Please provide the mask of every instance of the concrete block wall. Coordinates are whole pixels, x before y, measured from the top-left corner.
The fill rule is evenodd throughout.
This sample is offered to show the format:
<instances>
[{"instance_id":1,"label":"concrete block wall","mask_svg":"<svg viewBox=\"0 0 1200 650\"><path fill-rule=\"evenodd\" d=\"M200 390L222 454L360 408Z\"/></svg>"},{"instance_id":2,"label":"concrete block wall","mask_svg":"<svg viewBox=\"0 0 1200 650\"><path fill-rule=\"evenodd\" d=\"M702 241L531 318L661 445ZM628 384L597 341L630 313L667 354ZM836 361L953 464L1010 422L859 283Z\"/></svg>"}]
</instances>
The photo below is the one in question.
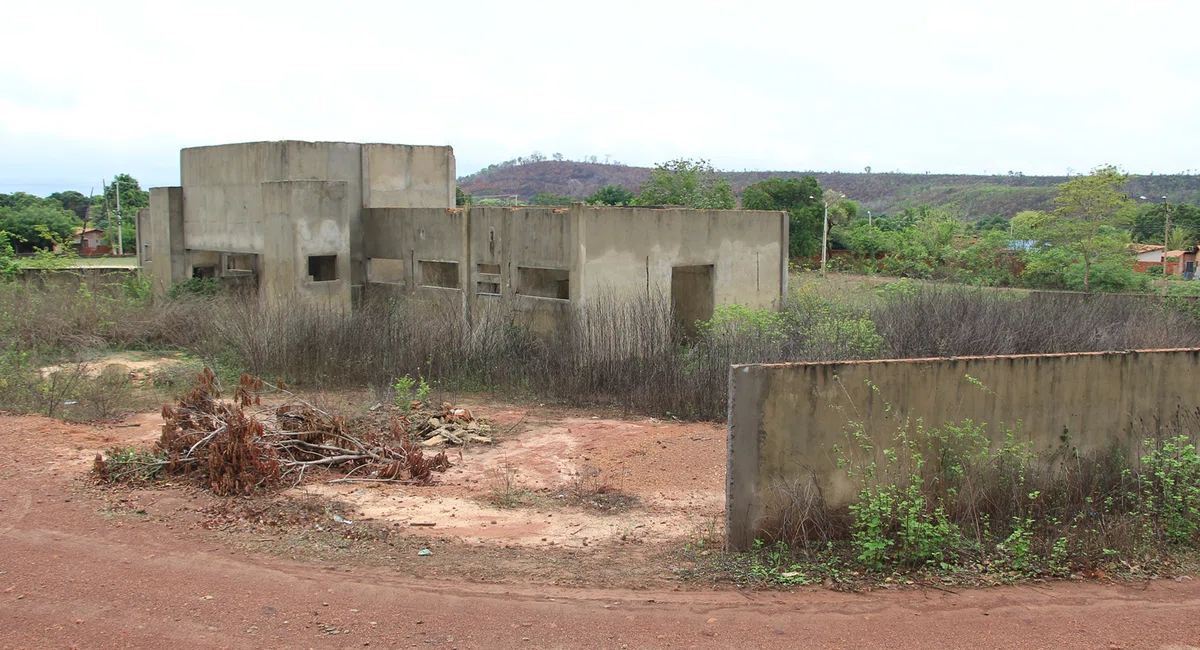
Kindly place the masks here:
<instances>
[{"instance_id":1,"label":"concrete block wall","mask_svg":"<svg viewBox=\"0 0 1200 650\"><path fill-rule=\"evenodd\" d=\"M1019 426L1019 439L1031 441L1035 452L1051 451L1066 443L1082 452L1107 450L1112 442L1137 435L1137 424L1200 406L1200 349L847 362L737 365L730 369L726 527L728 544L735 549L747 549L774 515L773 486L798 480L815 480L831 505L845 504L854 497L854 485L838 467L833 445L846 445L847 424L860 421L877 449L889 444L903 422L921 420L926 428L966 420L986 424L994 442L1001 440L1005 429Z\"/></svg>"}]
</instances>

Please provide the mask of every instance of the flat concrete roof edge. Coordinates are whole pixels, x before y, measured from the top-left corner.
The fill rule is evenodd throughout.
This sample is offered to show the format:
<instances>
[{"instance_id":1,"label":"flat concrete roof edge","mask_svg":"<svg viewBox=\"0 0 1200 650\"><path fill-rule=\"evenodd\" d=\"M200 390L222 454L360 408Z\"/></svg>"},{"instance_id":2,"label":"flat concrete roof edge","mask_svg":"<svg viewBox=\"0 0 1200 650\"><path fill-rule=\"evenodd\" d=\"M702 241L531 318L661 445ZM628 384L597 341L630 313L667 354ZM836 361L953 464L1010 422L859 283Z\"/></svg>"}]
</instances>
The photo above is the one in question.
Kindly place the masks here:
<instances>
[{"instance_id":1,"label":"flat concrete roof edge","mask_svg":"<svg viewBox=\"0 0 1200 650\"><path fill-rule=\"evenodd\" d=\"M370 142L361 142L326 140L311 141L292 139L251 141L184 147L180 151L265 144L292 144L325 145L390 146L399 146L417 148L444 149L453 149L452 145L439 145L417 144Z\"/></svg>"},{"instance_id":2,"label":"flat concrete roof edge","mask_svg":"<svg viewBox=\"0 0 1200 650\"><path fill-rule=\"evenodd\" d=\"M1188 352L1200 355L1200 348L1168 348L1164 349L1144 349L1030 354L961 356L953 357L893 358L887 359L794 362L732 364L731 368L758 368L860 365L898 363L925 363L939 361L962 361L1008 359L1017 360L1021 359L1119 355L1128 355L1148 353L1165 353Z\"/></svg>"}]
</instances>

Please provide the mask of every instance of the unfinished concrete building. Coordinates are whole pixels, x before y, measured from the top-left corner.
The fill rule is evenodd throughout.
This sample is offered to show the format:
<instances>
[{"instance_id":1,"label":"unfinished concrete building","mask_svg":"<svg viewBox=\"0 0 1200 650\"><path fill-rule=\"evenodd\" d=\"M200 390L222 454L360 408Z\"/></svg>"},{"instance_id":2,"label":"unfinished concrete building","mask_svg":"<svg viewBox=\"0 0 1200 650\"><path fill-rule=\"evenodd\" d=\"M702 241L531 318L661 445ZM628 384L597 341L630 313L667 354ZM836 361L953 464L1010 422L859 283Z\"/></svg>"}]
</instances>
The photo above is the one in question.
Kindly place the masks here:
<instances>
[{"instance_id":1,"label":"unfinished concrete building","mask_svg":"<svg viewBox=\"0 0 1200 650\"><path fill-rule=\"evenodd\" d=\"M139 257L159 292L189 277L212 277L254 283L266 299L304 298L347 308L371 292L415 292L461 302L466 318L482 306L499 305L517 312L553 316L600 297L670 296L682 324L709 318L715 306L736 303L767 308L787 292L788 217L782 212L574 206L567 208L455 207L455 162L450 147L288 141L238 144L184 149L181 153L181 187L151 188L150 208L139 216Z\"/></svg>"}]
</instances>

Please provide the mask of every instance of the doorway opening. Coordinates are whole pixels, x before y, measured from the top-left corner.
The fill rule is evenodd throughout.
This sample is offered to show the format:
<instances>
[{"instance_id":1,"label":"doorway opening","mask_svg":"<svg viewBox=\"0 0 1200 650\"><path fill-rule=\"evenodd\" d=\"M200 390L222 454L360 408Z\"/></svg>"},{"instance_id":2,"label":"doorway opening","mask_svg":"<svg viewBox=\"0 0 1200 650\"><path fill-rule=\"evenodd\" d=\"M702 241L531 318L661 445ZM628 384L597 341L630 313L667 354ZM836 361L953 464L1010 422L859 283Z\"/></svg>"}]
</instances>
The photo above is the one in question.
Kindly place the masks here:
<instances>
[{"instance_id":1,"label":"doorway opening","mask_svg":"<svg viewBox=\"0 0 1200 650\"><path fill-rule=\"evenodd\" d=\"M713 316L715 299L713 281L714 265L687 266L673 267L671 279L671 299L676 326L686 339L693 339L698 331L697 323L710 320Z\"/></svg>"}]
</instances>

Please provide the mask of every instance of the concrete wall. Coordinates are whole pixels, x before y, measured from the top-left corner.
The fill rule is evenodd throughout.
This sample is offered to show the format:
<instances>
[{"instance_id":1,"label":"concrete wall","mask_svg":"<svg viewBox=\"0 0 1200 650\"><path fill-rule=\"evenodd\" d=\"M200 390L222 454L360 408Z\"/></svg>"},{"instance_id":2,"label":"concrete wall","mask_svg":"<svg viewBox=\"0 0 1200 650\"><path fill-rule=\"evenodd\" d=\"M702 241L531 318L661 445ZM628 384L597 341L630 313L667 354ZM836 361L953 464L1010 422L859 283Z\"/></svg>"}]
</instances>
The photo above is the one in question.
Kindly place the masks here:
<instances>
[{"instance_id":1,"label":"concrete wall","mask_svg":"<svg viewBox=\"0 0 1200 650\"><path fill-rule=\"evenodd\" d=\"M713 265L713 301L716 306L738 303L756 307L769 307L786 292L787 270L788 221L786 213L776 212L629 208L623 209L578 207L583 274L580 290L584 298L608 291L619 295L635 292L666 296L671 295L672 267Z\"/></svg>"},{"instance_id":2,"label":"concrete wall","mask_svg":"<svg viewBox=\"0 0 1200 650\"><path fill-rule=\"evenodd\" d=\"M449 207L455 205L456 167L452 149L448 147L383 144L364 144L361 149L363 208L392 207Z\"/></svg>"},{"instance_id":3,"label":"concrete wall","mask_svg":"<svg viewBox=\"0 0 1200 650\"><path fill-rule=\"evenodd\" d=\"M741 303L759 307L770 307L786 290L787 214L776 212L670 210L575 206L570 208L530 207L474 207L467 209L367 209L364 218L364 256L369 259L382 259L389 268L397 266L395 260L405 260L406 280L393 284L411 291L423 288L421 260L451 261L458 264L459 282L457 289L469 317L479 309L499 305L511 311L527 314L531 325L538 328L553 327L564 319L572 306L603 297L670 296L673 267L692 265L713 265L713 298L717 305Z\"/></svg>"},{"instance_id":4,"label":"concrete wall","mask_svg":"<svg viewBox=\"0 0 1200 650\"><path fill-rule=\"evenodd\" d=\"M260 228L266 243L262 256L259 287L268 300L283 301L295 296L331 306L347 308L351 307L351 223L353 215L357 213L357 196L345 181L283 181L262 183L262 198L265 214ZM317 281L309 275L309 257L335 255L336 280Z\"/></svg>"},{"instance_id":5,"label":"concrete wall","mask_svg":"<svg viewBox=\"0 0 1200 650\"><path fill-rule=\"evenodd\" d=\"M149 231L138 235L139 241L149 244L149 259L143 261L143 270L151 279L154 290L159 293L165 293L173 283L181 281L188 277L189 261L185 252L183 196L181 187L157 187L150 190L148 216L145 220L139 220L139 226Z\"/></svg>"},{"instance_id":6,"label":"concrete wall","mask_svg":"<svg viewBox=\"0 0 1200 650\"><path fill-rule=\"evenodd\" d=\"M1082 452L1106 450L1114 440L1130 436L1136 422L1173 415L1179 407L1191 410L1200 402L1200 349L854 362L740 365L731 368L728 429L727 540L734 549L747 549L773 514L772 484L814 478L832 505L844 504L853 497L854 486L836 466L835 444L845 446L848 422L860 421L877 448L888 443L906 419L932 427L968 419L986 424L995 441L1002 435L1002 425L1019 426L1019 437L1031 441L1035 452L1046 452L1066 443Z\"/></svg>"},{"instance_id":7,"label":"concrete wall","mask_svg":"<svg viewBox=\"0 0 1200 650\"><path fill-rule=\"evenodd\" d=\"M347 288L363 285L366 278L365 258L362 252L362 211L364 207L449 207L454 205L455 166L452 148L444 147L328 142L279 141L235 144L190 148L181 151L183 226L186 250L262 255L277 244L269 240L281 225L268 226L267 184L294 181L342 183L346 196L344 214L335 215L337 220L344 220L350 247L346 254L348 266ZM313 220L321 222L326 216L308 213L304 218L311 222L298 226L312 232ZM280 200L279 188L273 188L272 202Z\"/></svg>"}]
</instances>

